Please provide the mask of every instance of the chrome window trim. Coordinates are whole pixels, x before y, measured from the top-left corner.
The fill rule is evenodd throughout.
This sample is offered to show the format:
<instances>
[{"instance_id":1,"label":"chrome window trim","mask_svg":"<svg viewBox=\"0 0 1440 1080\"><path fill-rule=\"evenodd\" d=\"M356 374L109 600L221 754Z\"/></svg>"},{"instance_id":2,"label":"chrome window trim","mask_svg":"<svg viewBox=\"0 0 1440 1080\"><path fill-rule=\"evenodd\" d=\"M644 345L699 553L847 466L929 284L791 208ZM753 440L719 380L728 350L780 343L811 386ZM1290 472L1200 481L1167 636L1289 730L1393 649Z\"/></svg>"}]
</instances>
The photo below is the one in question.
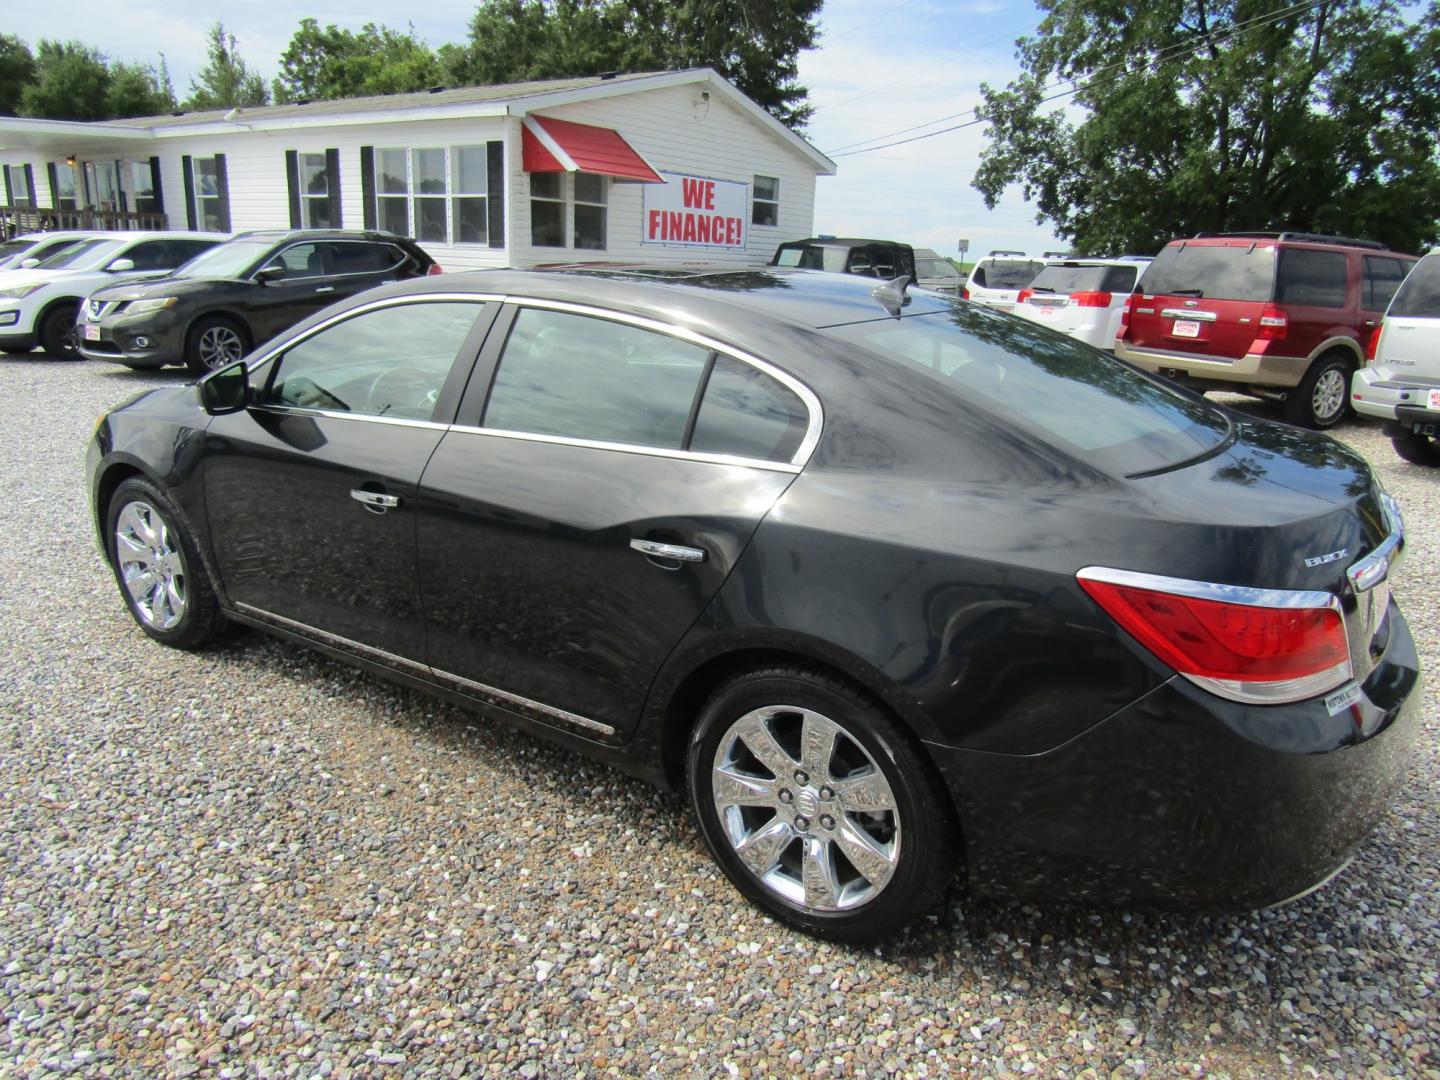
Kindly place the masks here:
<instances>
[{"instance_id":1,"label":"chrome window trim","mask_svg":"<svg viewBox=\"0 0 1440 1080\"><path fill-rule=\"evenodd\" d=\"M818 398L808 386L790 374L761 359L702 333L646 317L583 304L539 298L508 296L505 301L517 307L527 307L566 312L631 325L706 348L748 365L775 379L799 396L808 412L806 432L788 464L803 469L818 443L823 426L823 409ZM632 445L594 441L561 439L580 445L592 445L604 448L628 448ZM688 454L687 451L669 451L662 448L642 447L642 451L667 456L671 453ZM736 458L731 460L767 465L787 464L749 458ZM702 458L719 457L724 455L695 455Z\"/></svg>"},{"instance_id":2,"label":"chrome window trim","mask_svg":"<svg viewBox=\"0 0 1440 1080\"><path fill-rule=\"evenodd\" d=\"M349 651L435 679L445 679L467 688L512 704L527 708L576 727L608 736L615 735L615 729L610 725L436 668L377 647L365 644L265 610L237 600L233 606L240 612L262 623L270 623L340 649Z\"/></svg>"},{"instance_id":3,"label":"chrome window trim","mask_svg":"<svg viewBox=\"0 0 1440 1080\"><path fill-rule=\"evenodd\" d=\"M330 419L359 421L387 425L433 430L443 432L449 430L449 425L437 422L356 412L351 412L310 408L266 403L253 405L252 409L278 415L292 415L318 417Z\"/></svg>"},{"instance_id":4,"label":"chrome window trim","mask_svg":"<svg viewBox=\"0 0 1440 1080\"><path fill-rule=\"evenodd\" d=\"M369 244L375 246L397 246L385 241L370 241L352 237L344 238L312 238L293 241L273 254L244 280L252 281L259 272L292 248L307 244ZM389 273L404 263L410 257L406 255L398 261L385 269L342 273L324 273L299 277L278 279L283 282L313 281L322 278L338 279L359 276L368 276L384 273ZM309 196L316 199L321 196Z\"/></svg>"},{"instance_id":5,"label":"chrome window trim","mask_svg":"<svg viewBox=\"0 0 1440 1080\"><path fill-rule=\"evenodd\" d=\"M609 451L655 457L785 473L795 475L802 471L803 465L790 462L774 462L763 459L705 453L584 439L465 425L451 425L450 430L457 433Z\"/></svg>"},{"instance_id":6,"label":"chrome window trim","mask_svg":"<svg viewBox=\"0 0 1440 1080\"><path fill-rule=\"evenodd\" d=\"M1388 526L1387 536L1374 550L1351 565L1345 573L1356 593L1368 591L1386 580L1392 568L1397 565L1404 553L1404 525L1398 502L1390 495L1381 493L1380 501Z\"/></svg>"},{"instance_id":7,"label":"chrome window trim","mask_svg":"<svg viewBox=\"0 0 1440 1080\"><path fill-rule=\"evenodd\" d=\"M1350 641L1350 627L1338 596L1322 590L1268 589L1206 582L1098 566L1086 566L1075 573L1078 580L1087 580L1231 604L1279 609L1329 608L1339 616L1346 637L1347 657L1343 662L1325 670L1294 679L1267 681L1247 681L1220 679L1181 672L1175 673L1197 686L1220 697L1245 704L1264 705L1292 703L1308 700L1342 685L1354 675L1354 664Z\"/></svg>"}]
</instances>

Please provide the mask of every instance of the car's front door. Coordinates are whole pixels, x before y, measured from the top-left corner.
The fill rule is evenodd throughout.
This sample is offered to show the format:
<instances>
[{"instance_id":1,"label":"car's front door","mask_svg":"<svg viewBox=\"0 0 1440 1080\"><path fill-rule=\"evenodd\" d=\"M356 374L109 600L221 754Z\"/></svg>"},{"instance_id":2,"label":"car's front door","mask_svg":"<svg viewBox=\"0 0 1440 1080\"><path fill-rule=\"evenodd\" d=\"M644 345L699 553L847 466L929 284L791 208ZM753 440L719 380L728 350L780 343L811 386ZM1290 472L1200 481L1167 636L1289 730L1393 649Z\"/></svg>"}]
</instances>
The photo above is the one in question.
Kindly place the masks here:
<instances>
[{"instance_id":1,"label":"car's front door","mask_svg":"<svg viewBox=\"0 0 1440 1080\"><path fill-rule=\"evenodd\" d=\"M257 270L256 286L247 297L246 312L256 343L265 341L338 300L327 257L328 243L305 241L292 244L278 252Z\"/></svg>"},{"instance_id":2,"label":"car's front door","mask_svg":"<svg viewBox=\"0 0 1440 1080\"><path fill-rule=\"evenodd\" d=\"M456 427L439 444L421 483L418 528L422 597L428 618L430 667L467 693L549 723L603 736L629 730L660 664L720 588L770 507L792 481L819 428L819 408L811 394L787 376L714 350L707 340L604 314L521 306L515 313L492 379L485 377L498 350L499 324L470 384Z\"/></svg>"},{"instance_id":3,"label":"car's front door","mask_svg":"<svg viewBox=\"0 0 1440 1080\"><path fill-rule=\"evenodd\" d=\"M253 372L253 404L246 411L214 418L205 435L203 475L212 542L222 586L229 600L251 615L416 662L423 659L424 626L417 591L415 551L415 498L423 469L450 419L494 308L477 299L409 297L363 308L302 338Z\"/></svg>"}]
</instances>

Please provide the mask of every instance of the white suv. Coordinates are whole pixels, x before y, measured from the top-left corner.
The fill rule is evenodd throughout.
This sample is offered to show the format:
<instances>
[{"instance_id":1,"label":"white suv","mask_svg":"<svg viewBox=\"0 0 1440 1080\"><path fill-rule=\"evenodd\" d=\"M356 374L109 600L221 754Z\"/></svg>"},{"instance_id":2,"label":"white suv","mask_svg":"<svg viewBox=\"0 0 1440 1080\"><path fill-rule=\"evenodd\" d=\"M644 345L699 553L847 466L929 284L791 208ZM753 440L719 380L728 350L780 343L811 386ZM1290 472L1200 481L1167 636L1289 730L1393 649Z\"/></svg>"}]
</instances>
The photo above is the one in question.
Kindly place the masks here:
<instances>
[{"instance_id":1,"label":"white suv","mask_svg":"<svg viewBox=\"0 0 1440 1080\"><path fill-rule=\"evenodd\" d=\"M95 234L87 232L58 231L19 235L8 241L0 242L0 271L14 269L28 269Z\"/></svg>"},{"instance_id":2,"label":"white suv","mask_svg":"<svg viewBox=\"0 0 1440 1080\"><path fill-rule=\"evenodd\" d=\"M1113 351L1123 311L1139 275L1152 259L1134 256L1117 259L1069 259L1047 263L1027 288L1020 291L1014 314L1057 330L1097 348Z\"/></svg>"},{"instance_id":3,"label":"white suv","mask_svg":"<svg viewBox=\"0 0 1440 1080\"><path fill-rule=\"evenodd\" d=\"M1353 374L1351 384L1352 405L1358 413L1383 419L1399 457L1414 463L1440 467L1440 364L1440 249L1435 249L1414 265L1392 298L1380 327L1374 332L1367 350L1367 363Z\"/></svg>"},{"instance_id":4,"label":"white suv","mask_svg":"<svg viewBox=\"0 0 1440 1080\"><path fill-rule=\"evenodd\" d=\"M1005 251L992 251L989 255L981 258L972 267L967 283L961 293L962 298L1009 312L1016 304L1020 290L1028 286L1044 265L1042 261L1028 258L1023 252Z\"/></svg>"},{"instance_id":5,"label":"white suv","mask_svg":"<svg viewBox=\"0 0 1440 1080\"><path fill-rule=\"evenodd\" d=\"M99 233L47 259L37 267L0 272L0 351L11 354L28 353L39 343L52 358L77 359L75 324L82 302L97 289L124 281L164 276L201 252L227 239L226 234L193 232L136 232Z\"/></svg>"}]
</instances>

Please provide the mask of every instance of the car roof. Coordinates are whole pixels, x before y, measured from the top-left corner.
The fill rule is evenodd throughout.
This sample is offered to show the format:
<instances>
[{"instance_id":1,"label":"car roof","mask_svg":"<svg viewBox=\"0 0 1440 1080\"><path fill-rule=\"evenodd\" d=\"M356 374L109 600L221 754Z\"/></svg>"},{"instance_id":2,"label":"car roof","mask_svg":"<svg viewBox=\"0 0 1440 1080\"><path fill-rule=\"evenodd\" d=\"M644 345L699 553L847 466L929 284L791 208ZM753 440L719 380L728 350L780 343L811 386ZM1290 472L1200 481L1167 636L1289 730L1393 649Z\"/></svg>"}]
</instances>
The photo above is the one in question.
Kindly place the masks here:
<instances>
[{"instance_id":1,"label":"car roof","mask_svg":"<svg viewBox=\"0 0 1440 1080\"><path fill-rule=\"evenodd\" d=\"M1138 267L1145 262L1154 261L1146 257L1127 257L1119 258L1096 257L1092 258L1070 258L1045 260L1046 268L1053 266L1077 267L1098 266L1105 266Z\"/></svg>"},{"instance_id":2,"label":"car roof","mask_svg":"<svg viewBox=\"0 0 1440 1080\"><path fill-rule=\"evenodd\" d=\"M407 240L408 238L376 230L305 229L293 230L251 230L235 233L229 237L233 240L257 240L276 243L303 240L360 240L390 242Z\"/></svg>"},{"instance_id":3,"label":"car roof","mask_svg":"<svg viewBox=\"0 0 1440 1080\"><path fill-rule=\"evenodd\" d=\"M805 245L827 247L851 247L875 245L905 247L910 246L901 241L857 238L818 237L781 242L779 246L786 247L797 245Z\"/></svg>"},{"instance_id":4,"label":"car roof","mask_svg":"<svg viewBox=\"0 0 1440 1080\"><path fill-rule=\"evenodd\" d=\"M792 268L767 267L706 270L658 267L642 269L480 270L416 279L363 294L372 300L384 294L476 292L584 304L653 318L660 311L675 325L724 329L732 325L735 336L744 337L746 326L759 318L817 328L890 317L884 304L875 294L885 283L873 278ZM951 311L955 300L916 290L906 294L905 316Z\"/></svg>"}]
</instances>

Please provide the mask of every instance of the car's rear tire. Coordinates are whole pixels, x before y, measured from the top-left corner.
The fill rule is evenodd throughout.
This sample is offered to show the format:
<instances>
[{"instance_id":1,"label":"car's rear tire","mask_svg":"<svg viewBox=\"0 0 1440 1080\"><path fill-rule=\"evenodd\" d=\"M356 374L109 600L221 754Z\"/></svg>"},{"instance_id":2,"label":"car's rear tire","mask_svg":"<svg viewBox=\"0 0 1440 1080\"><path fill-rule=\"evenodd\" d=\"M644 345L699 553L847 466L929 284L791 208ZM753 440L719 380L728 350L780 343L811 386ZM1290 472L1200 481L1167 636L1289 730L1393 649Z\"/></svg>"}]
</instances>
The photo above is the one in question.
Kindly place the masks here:
<instances>
[{"instance_id":1,"label":"car's rear tire","mask_svg":"<svg viewBox=\"0 0 1440 1080\"><path fill-rule=\"evenodd\" d=\"M141 477L132 477L122 482L113 493L106 515L106 548L116 580L130 613L142 630L157 641L175 648L193 650L212 643L229 627L194 541L183 527L173 505L159 488Z\"/></svg>"},{"instance_id":2,"label":"car's rear tire","mask_svg":"<svg viewBox=\"0 0 1440 1080\"><path fill-rule=\"evenodd\" d=\"M198 376L228 365L242 358L250 349L249 337L244 327L234 320L223 316L207 316L195 322L186 335L185 358L187 367Z\"/></svg>"},{"instance_id":3,"label":"car's rear tire","mask_svg":"<svg viewBox=\"0 0 1440 1080\"><path fill-rule=\"evenodd\" d=\"M1409 432L1392 436L1392 444L1398 456L1407 462L1432 467L1440 467L1440 446L1435 437Z\"/></svg>"},{"instance_id":4,"label":"car's rear tire","mask_svg":"<svg viewBox=\"0 0 1440 1080\"><path fill-rule=\"evenodd\" d=\"M79 310L76 304L64 304L46 312L42 319L39 332L40 345L51 358L69 360L80 359L75 321Z\"/></svg>"},{"instance_id":5,"label":"car's rear tire","mask_svg":"<svg viewBox=\"0 0 1440 1080\"><path fill-rule=\"evenodd\" d=\"M1349 389L1354 363L1347 355L1331 351L1314 361L1297 387L1286 396L1285 407L1287 419L1295 425L1321 430L1333 427L1343 419L1349 407Z\"/></svg>"},{"instance_id":6,"label":"car's rear tire","mask_svg":"<svg viewBox=\"0 0 1440 1080\"><path fill-rule=\"evenodd\" d=\"M958 837L948 793L931 764L887 712L864 693L827 673L785 666L747 672L728 679L707 699L693 731L687 761L689 795L709 850L735 887L760 908L815 935L853 943L868 942L896 934L932 909L954 877L958 864Z\"/></svg>"}]
</instances>

